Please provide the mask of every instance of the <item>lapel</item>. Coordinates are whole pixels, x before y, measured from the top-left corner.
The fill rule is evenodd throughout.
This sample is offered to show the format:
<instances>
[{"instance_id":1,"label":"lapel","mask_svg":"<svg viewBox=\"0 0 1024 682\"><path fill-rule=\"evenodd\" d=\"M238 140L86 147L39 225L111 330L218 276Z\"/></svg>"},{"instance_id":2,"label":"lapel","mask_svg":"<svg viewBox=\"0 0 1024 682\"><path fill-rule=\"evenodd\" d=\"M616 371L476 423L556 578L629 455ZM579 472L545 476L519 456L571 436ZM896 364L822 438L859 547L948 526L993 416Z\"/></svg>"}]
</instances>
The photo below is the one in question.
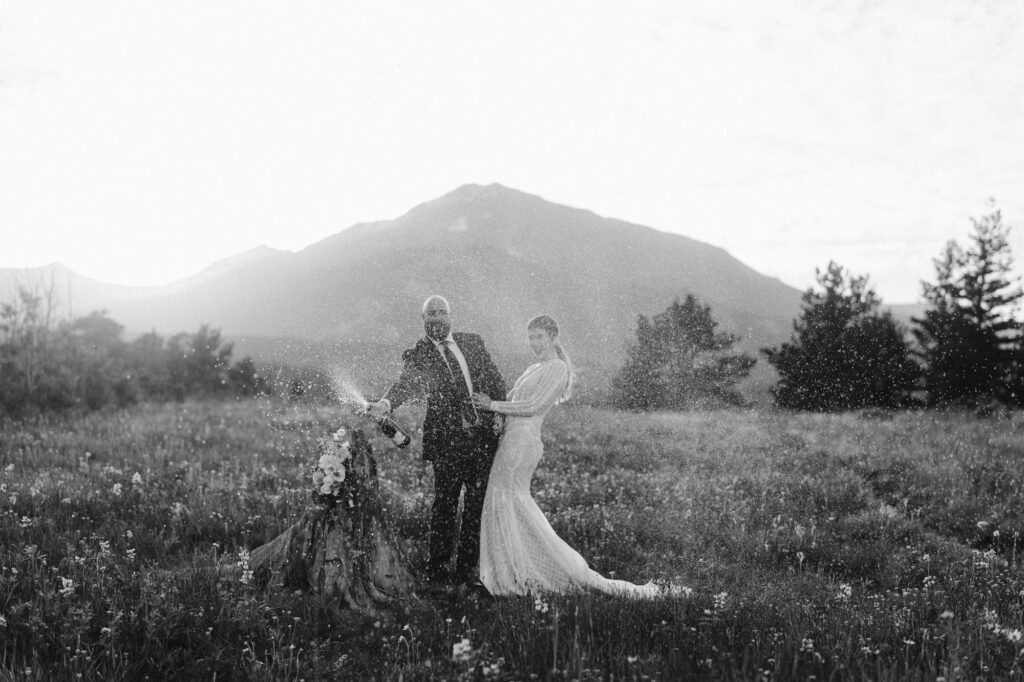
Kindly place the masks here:
<instances>
[{"instance_id":1,"label":"lapel","mask_svg":"<svg viewBox=\"0 0 1024 682\"><path fill-rule=\"evenodd\" d=\"M420 340L421 348L421 356L425 364L435 376L438 381L444 381L448 375L447 366L441 354L431 339L425 337Z\"/></svg>"}]
</instances>

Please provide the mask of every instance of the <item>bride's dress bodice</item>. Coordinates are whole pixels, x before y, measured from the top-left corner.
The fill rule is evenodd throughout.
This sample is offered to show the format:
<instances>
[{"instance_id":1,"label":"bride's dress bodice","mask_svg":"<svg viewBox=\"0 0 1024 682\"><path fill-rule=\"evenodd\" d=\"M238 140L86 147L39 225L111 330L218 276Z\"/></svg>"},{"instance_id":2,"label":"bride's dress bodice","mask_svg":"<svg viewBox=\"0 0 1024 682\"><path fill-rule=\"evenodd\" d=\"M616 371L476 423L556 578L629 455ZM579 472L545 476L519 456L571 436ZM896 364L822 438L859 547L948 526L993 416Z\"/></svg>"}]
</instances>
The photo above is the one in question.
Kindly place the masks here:
<instances>
[{"instance_id":1,"label":"bride's dress bodice","mask_svg":"<svg viewBox=\"0 0 1024 682\"><path fill-rule=\"evenodd\" d=\"M489 487L528 494L532 475L543 454L540 432L544 418L563 393L568 377L568 369L564 362L557 358L531 365L517 380L508 395L508 401L492 402L492 410L506 415L506 423L502 441L490 474Z\"/></svg>"}]
</instances>

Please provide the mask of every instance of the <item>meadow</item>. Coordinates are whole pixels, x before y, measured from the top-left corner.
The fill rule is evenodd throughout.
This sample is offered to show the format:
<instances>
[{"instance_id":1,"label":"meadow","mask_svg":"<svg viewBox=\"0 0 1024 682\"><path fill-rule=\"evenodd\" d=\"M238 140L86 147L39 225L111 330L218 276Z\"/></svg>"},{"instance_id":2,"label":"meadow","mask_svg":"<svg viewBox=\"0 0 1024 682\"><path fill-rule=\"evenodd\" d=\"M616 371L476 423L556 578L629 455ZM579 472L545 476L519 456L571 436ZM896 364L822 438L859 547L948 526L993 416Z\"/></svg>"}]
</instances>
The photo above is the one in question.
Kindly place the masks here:
<instances>
[{"instance_id":1,"label":"meadow","mask_svg":"<svg viewBox=\"0 0 1024 682\"><path fill-rule=\"evenodd\" d=\"M599 595L478 600L457 594L412 600L372 614L349 611L314 595L285 593L259 585L245 569L247 551L271 539L296 519L309 502L316 439L352 421L343 408L251 400L232 402L191 402L3 425L0 435L0 679L87 680L203 679L208 680L669 680L688 679L947 680L1019 678L1024 668L1024 537L1024 413L998 413L986 418L954 412L872 412L824 415L741 409L634 415L579 406L556 407L545 425L546 452L532 489L556 531L605 574L640 582L656 577L693 590L688 595L641 603ZM374 432L372 442L390 515L412 567L423 565L432 483L430 468L418 460L418 444L399 452ZM418 423L412 410L399 416L407 427Z\"/></svg>"}]
</instances>

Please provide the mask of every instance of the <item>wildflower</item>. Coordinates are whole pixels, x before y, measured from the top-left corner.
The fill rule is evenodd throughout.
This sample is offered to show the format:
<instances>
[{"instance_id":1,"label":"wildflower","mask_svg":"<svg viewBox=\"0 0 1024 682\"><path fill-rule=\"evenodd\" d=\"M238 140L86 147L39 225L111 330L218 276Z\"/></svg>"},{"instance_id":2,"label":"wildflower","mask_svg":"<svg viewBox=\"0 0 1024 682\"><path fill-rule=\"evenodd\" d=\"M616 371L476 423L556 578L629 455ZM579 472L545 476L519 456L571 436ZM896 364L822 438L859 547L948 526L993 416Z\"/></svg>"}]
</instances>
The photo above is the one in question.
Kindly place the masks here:
<instances>
[{"instance_id":1,"label":"wildflower","mask_svg":"<svg viewBox=\"0 0 1024 682\"><path fill-rule=\"evenodd\" d=\"M1007 640L1013 643L1019 643L1024 637L1021 630L1017 629L1012 630L1004 629L1003 633Z\"/></svg>"},{"instance_id":2,"label":"wildflower","mask_svg":"<svg viewBox=\"0 0 1024 682\"><path fill-rule=\"evenodd\" d=\"M141 474L137 471L133 476L131 480L134 486L143 486L143 480Z\"/></svg>"},{"instance_id":3,"label":"wildflower","mask_svg":"<svg viewBox=\"0 0 1024 682\"><path fill-rule=\"evenodd\" d=\"M801 644L801 652L814 652L814 642L812 638L803 638Z\"/></svg>"},{"instance_id":4,"label":"wildflower","mask_svg":"<svg viewBox=\"0 0 1024 682\"><path fill-rule=\"evenodd\" d=\"M19 522L20 527L24 529L33 526L33 518L26 516L22 516Z\"/></svg>"},{"instance_id":5,"label":"wildflower","mask_svg":"<svg viewBox=\"0 0 1024 682\"><path fill-rule=\"evenodd\" d=\"M549 605L545 602L539 597L536 597L534 605L535 609L538 613L545 614L549 611Z\"/></svg>"},{"instance_id":6,"label":"wildflower","mask_svg":"<svg viewBox=\"0 0 1024 682\"><path fill-rule=\"evenodd\" d=\"M954 617L954 613L950 610L946 610L941 613L939 617L944 620L948 620L953 618Z\"/></svg>"},{"instance_id":7,"label":"wildflower","mask_svg":"<svg viewBox=\"0 0 1024 682\"><path fill-rule=\"evenodd\" d=\"M110 545L110 541L99 541L100 556L105 557L109 557L111 554Z\"/></svg>"},{"instance_id":8,"label":"wildflower","mask_svg":"<svg viewBox=\"0 0 1024 682\"><path fill-rule=\"evenodd\" d=\"M71 498L63 498L60 500L61 504L68 505L72 502Z\"/></svg>"},{"instance_id":9,"label":"wildflower","mask_svg":"<svg viewBox=\"0 0 1024 682\"><path fill-rule=\"evenodd\" d=\"M989 522L985 521L979 521L975 524L977 528L982 531L986 530L989 526Z\"/></svg>"},{"instance_id":10,"label":"wildflower","mask_svg":"<svg viewBox=\"0 0 1024 682\"><path fill-rule=\"evenodd\" d=\"M724 608L728 594L727 592L722 592L713 596L714 606L716 610L720 610Z\"/></svg>"},{"instance_id":11,"label":"wildflower","mask_svg":"<svg viewBox=\"0 0 1024 682\"><path fill-rule=\"evenodd\" d=\"M852 585L845 583L841 583L839 586L839 591L836 597L841 601L845 601L849 599L852 595Z\"/></svg>"},{"instance_id":12,"label":"wildflower","mask_svg":"<svg viewBox=\"0 0 1024 682\"><path fill-rule=\"evenodd\" d=\"M5 617L1 616L0 617L0 628L4 628L7 626L7 622Z\"/></svg>"},{"instance_id":13,"label":"wildflower","mask_svg":"<svg viewBox=\"0 0 1024 682\"><path fill-rule=\"evenodd\" d=\"M69 578L61 577L62 585L60 592L64 597L71 595L75 589L75 585L73 579Z\"/></svg>"},{"instance_id":14,"label":"wildflower","mask_svg":"<svg viewBox=\"0 0 1024 682\"><path fill-rule=\"evenodd\" d=\"M456 661L465 661L470 658L472 651L471 643L468 638L464 638L453 645L452 652L452 659Z\"/></svg>"},{"instance_id":15,"label":"wildflower","mask_svg":"<svg viewBox=\"0 0 1024 682\"><path fill-rule=\"evenodd\" d=\"M239 562L238 565L241 570L240 583L247 585L251 583L254 577L254 573L250 567L250 556L248 550L243 548L238 551Z\"/></svg>"},{"instance_id":16,"label":"wildflower","mask_svg":"<svg viewBox=\"0 0 1024 682\"><path fill-rule=\"evenodd\" d=\"M122 487L121 483L115 483L112 488L111 492L115 497L119 497L122 493Z\"/></svg>"}]
</instances>

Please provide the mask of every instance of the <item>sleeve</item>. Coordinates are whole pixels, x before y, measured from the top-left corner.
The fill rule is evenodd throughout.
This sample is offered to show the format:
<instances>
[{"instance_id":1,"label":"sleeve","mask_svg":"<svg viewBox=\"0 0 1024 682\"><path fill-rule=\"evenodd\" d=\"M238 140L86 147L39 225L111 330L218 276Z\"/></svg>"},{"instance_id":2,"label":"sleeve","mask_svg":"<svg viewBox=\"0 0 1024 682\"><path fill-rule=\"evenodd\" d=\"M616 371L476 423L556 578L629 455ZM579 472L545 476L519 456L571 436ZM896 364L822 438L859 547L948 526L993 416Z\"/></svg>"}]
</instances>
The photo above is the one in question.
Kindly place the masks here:
<instances>
[{"instance_id":1,"label":"sleeve","mask_svg":"<svg viewBox=\"0 0 1024 682\"><path fill-rule=\"evenodd\" d=\"M513 401L499 401L491 403L491 409L496 412L507 415L525 417L533 416L550 407L556 402L564 390L568 376L568 368L563 361L549 363L541 369L537 385L528 397Z\"/></svg>"},{"instance_id":2,"label":"sleeve","mask_svg":"<svg viewBox=\"0 0 1024 682\"><path fill-rule=\"evenodd\" d=\"M478 390L493 398L506 395L506 385L502 376L492 359L486 348L482 338L478 337L481 356L482 372L482 378Z\"/></svg>"},{"instance_id":3,"label":"sleeve","mask_svg":"<svg viewBox=\"0 0 1024 682\"><path fill-rule=\"evenodd\" d=\"M385 393L383 399L388 400L391 411L397 408L412 396L424 393L425 379L423 370L420 366L415 349L408 349L403 354L404 365L400 377Z\"/></svg>"}]
</instances>

